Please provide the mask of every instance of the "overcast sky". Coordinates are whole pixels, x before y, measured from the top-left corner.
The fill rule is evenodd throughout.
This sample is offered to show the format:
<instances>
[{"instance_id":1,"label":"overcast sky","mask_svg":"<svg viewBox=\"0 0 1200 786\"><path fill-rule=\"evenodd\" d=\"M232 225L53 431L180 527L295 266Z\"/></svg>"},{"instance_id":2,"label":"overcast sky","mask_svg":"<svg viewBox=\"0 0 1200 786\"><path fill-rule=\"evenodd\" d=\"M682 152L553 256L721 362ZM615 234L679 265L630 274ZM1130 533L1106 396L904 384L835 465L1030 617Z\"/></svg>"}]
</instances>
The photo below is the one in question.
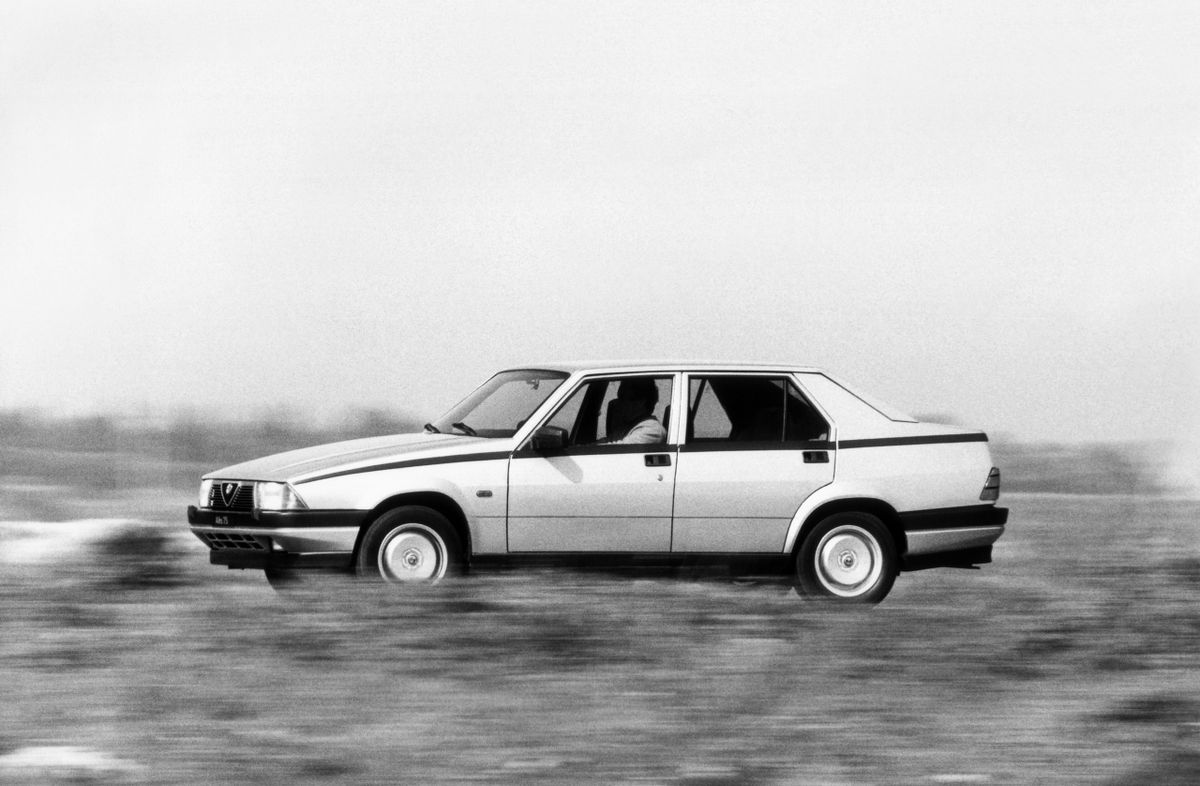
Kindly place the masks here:
<instances>
[{"instance_id":1,"label":"overcast sky","mask_svg":"<svg viewBox=\"0 0 1200 786\"><path fill-rule=\"evenodd\" d=\"M779 360L825 366L899 407L1033 440L1151 439L1197 432L1200 365L1200 3L487 2L469 3L3 2L0 12L0 407L39 407L56 412L223 407L242 413L277 403L319 413L362 404L435 416L496 369L533 360L660 357Z\"/></svg>"}]
</instances>

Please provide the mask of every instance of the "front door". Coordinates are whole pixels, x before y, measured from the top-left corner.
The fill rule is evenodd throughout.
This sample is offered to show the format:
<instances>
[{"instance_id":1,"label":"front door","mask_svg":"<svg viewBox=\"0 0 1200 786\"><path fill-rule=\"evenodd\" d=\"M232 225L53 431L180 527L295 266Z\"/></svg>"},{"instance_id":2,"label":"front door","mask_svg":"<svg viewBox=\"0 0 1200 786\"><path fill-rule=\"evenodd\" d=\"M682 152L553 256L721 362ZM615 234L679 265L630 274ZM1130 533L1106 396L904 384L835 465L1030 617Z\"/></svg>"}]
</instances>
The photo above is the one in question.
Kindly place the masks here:
<instances>
[{"instance_id":1,"label":"front door","mask_svg":"<svg viewBox=\"0 0 1200 786\"><path fill-rule=\"evenodd\" d=\"M670 551L673 493L677 455L665 438L675 376L651 375L585 378L543 425L559 427L567 434L563 448L538 452L524 446L513 454L509 467L508 552L665 552Z\"/></svg>"}]
</instances>

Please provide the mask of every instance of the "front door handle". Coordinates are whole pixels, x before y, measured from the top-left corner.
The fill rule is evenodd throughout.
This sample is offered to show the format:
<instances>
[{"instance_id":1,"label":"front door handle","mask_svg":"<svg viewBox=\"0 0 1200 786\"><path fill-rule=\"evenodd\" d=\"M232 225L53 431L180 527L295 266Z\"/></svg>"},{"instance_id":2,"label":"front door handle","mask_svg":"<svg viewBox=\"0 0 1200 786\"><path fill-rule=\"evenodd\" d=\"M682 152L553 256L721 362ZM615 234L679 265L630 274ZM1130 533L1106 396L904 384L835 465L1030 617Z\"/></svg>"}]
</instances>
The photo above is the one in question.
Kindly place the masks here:
<instances>
[{"instance_id":1,"label":"front door handle","mask_svg":"<svg viewBox=\"0 0 1200 786\"><path fill-rule=\"evenodd\" d=\"M644 456L645 461L645 465L649 467L663 467L671 465L671 458L669 454L648 454Z\"/></svg>"}]
</instances>

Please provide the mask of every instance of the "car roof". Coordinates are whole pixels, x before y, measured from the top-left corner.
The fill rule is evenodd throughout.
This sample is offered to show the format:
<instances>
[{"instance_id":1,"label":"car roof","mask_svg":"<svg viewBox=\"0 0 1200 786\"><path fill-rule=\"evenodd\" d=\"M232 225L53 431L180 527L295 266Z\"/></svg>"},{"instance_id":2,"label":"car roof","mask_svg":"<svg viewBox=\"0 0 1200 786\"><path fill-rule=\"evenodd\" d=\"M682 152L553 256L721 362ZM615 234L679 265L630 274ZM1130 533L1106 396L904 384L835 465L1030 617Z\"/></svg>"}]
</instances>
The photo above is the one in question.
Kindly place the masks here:
<instances>
[{"instance_id":1,"label":"car roof","mask_svg":"<svg viewBox=\"0 0 1200 786\"><path fill-rule=\"evenodd\" d=\"M792 372L822 372L822 369L791 363L694 361L666 360L661 361L641 360L616 360L614 361L579 361L536 363L513 367L508 370L535 369L554 370L568 373L583 372L609 373L659 371L671 372L682 371L761 371Z\"/></svg>"}]
</instances>

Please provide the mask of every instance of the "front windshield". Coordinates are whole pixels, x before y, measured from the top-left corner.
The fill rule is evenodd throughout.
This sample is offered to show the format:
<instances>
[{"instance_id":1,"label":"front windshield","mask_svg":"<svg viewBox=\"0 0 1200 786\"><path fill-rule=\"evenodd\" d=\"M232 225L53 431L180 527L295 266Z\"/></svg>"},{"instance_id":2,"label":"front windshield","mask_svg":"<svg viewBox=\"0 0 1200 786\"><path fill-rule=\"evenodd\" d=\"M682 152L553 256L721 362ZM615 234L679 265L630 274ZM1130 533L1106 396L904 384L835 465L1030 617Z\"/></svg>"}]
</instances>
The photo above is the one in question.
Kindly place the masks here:
<instances>
[{"instance_id":1,"label":"front windshield","mask_svg":"<svg viewBox=\"0 0 1200 786\"><path fill-rule=\"evenodd\" d=\"M439 432L494 438L510 438L530 416L569 375L563 372L542 370L513 370L495 375L441 418L430 425Z\"/></svg>"}]
</instances>

